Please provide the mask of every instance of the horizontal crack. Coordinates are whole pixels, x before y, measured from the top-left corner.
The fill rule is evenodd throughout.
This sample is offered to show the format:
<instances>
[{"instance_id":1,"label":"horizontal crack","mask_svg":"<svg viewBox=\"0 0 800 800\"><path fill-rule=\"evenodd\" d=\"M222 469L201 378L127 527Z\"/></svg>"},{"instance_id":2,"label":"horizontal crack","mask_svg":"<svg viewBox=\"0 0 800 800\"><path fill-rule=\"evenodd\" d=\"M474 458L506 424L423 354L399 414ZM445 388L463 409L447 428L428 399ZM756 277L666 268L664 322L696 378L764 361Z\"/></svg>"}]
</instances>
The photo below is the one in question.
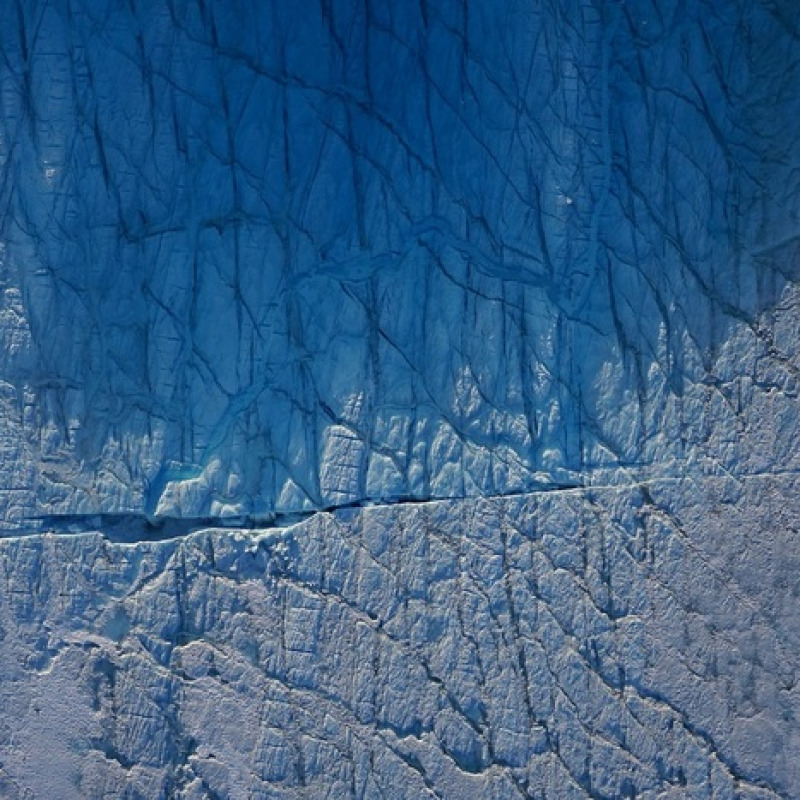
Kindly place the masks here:
<instances>
[{"instance_id":1,"label":"horizontal crack","mask_svg":"<svg viewBox=\"0 0 800 800\"><path fill-rule=\"evenodd\" d=\"M461 495L399 496L363 499L350 502L297 510L270 511L259 514L184 517L154 516L136 512L43 514L26 517L30 527L0 530L0 539L21 538L49 533L65 535L100 533L110 542L127 543L161 541L184 537L200 531L212 528L235 530L258 530L281 529L293 526L320 514L332 514L368 508L378 508L402 505L420 505L443 502L489 500L569 492L582 492L630 491L660 484L710 481L724 479L740 481L756 478L772 478L797 476L798 470L777 470L766 472L711 474L695 474L688 472L680 476L649 477L602 484L572 482L546 483L490 495Z\"/></svg>"},{"instance_id":2,"label":"horizontal crack","mask_svg":"<svg viewBox=\"0 0 800 800\"><path fill-rule=\"evenodd\" d=\"M308 509L266 512L262 514L249 514L221 516L174 517L170 516L152 516L142 513L127 512L117 513L71 513L31 516L26 519L31 524L31 528L0 532L0 538L13 538L50 533L73 535L100 533L111 541L125 543L141 541L160 541L187 536L195 532L212 528L222 528L234 530L251 530L289 527L322 513L334 513L367 508L401 505L420 505L438 502L478 499L462 496L394 496L396 497L366 499ZM543 492L554 492L585 488L579 484L553 484L496 495L492 498L521 496Z\"/></svg>"}]
</instances>

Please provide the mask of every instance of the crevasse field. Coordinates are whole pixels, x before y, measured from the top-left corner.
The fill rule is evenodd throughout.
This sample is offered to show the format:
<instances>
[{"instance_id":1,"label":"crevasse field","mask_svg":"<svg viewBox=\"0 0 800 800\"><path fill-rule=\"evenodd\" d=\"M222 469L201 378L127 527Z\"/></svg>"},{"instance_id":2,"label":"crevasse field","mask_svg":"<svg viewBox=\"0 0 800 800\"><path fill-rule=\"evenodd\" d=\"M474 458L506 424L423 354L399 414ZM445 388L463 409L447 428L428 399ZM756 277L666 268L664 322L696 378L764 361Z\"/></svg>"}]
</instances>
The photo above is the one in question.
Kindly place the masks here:
<instances>
[{"instance_id":1,"label":"crevasse field","mask_svg":"<svg viewBox=\"0 0 800 800\"><path fill-rule=\"evenodd\" d=\"M12 800L283 798L495 798L800 798L800 4L788 0L0 0L0 798Z\"/></svg>"}]
</instances>

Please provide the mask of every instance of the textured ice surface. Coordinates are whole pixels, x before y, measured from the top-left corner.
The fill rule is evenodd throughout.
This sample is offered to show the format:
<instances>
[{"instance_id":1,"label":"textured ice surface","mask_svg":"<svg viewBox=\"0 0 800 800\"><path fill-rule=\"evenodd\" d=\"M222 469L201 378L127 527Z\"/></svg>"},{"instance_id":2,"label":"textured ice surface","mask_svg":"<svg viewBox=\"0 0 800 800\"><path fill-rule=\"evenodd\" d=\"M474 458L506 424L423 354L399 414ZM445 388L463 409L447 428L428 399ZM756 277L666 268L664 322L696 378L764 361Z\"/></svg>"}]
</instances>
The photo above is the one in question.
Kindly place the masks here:
<instances>
[{"instance_id":1,"label":"textured ice surface","mask_svg":"<svg viewBox=\"0 0 800 800\"><path fill-rule=\"evenodd\" d=\"M780 332L770 322L799 263L798 44L793 3L531 3L526 0L386 2L38 2L3 0L0 171L4 461L0 484L6 526L40 513L138 512L168 516L226 516L323 507L369 498L454 497L592 480L623 467L669 475L680 469L752 471L793 458L796 424L793 312L784 315ZM775 453L741 444L754 421L782 439Z\"/></svg>"},{"instance_id":2,"label":"textured ice surface","mask_svg":"<svg viewBox=\"0 0 800 800\"><path fill-rule=\"evenodd\" d=\"M0 798L541 797L753 798L800 796L797 666L800 661L798 508L800 323L800 17L794 0L531 3L527 0L157 0L0 0L0 529Z\"/></svg>"},{"instance_id":3,"label":"textured ice surface","mask_svg":"<svg viewBox=\"0 0 800 800\"><path fill-rule=\"evenodd\" d=\"M652 483L649 488L572 490L509 498L450 501L321 514L295 527L255 537L252 532L211 531L166 542L114 546L98 535L13 538L0 548L0 663L3 690L0 711L0 796L75 798L348 798L757 798L796 797L800 784L798 567L798 508L785 502L800 491L797 478L717 479L697 483Z\"/></svg>"}]
</instances>

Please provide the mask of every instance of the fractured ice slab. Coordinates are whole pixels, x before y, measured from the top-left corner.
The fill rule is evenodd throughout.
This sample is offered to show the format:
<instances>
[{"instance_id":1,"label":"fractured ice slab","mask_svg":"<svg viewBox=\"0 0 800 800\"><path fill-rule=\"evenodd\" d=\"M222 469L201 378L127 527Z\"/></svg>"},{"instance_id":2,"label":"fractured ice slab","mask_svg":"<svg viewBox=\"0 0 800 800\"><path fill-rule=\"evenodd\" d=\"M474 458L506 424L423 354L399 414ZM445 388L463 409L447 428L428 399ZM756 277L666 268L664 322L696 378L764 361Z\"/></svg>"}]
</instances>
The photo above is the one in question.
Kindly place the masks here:
<instances>
[{"instance_id":1,"label":"fractured ice slab","mask_svg":"<svg viewBox=\"0 0 800 800\"><path fill-rule=\"evenodd\" d=\"M173 516L238 516L323 507L366 499L450 497L524 490L552 483L618 480L619 468L670 475L690 464L704 473L756 471L771 446L780 464L796 463L796 294L800 205L797 135L797 32L794 17L767 3L627 3L429 2L41 2L5 0L0 35L0 302L2 405L0 508L6 526L24 526L27 516L102 512ZM756 423L763 448L740 446Z\"/></svg>"}]
</instances>

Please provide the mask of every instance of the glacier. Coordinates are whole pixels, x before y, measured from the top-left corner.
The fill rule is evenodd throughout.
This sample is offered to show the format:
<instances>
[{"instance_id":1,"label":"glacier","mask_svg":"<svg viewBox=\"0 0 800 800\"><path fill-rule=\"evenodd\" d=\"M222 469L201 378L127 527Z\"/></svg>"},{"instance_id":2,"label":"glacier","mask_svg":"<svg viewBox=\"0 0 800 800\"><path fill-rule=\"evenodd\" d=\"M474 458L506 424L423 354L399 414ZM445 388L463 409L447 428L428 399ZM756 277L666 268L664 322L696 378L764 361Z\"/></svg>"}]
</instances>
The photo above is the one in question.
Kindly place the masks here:
<instances>
[{"instance_id":1,"label":"glacier","mask_svg":"<svg viewBox=\"0 0 800 800\"><path fill-rule=\"evenodd\" d=\"M792 797L800 794L798 692L800 406L797 398L800 361L800 25L793 0L549 0L419 1L0 0L0 564L0 797Z\"/></svg>"}]
</instances>

